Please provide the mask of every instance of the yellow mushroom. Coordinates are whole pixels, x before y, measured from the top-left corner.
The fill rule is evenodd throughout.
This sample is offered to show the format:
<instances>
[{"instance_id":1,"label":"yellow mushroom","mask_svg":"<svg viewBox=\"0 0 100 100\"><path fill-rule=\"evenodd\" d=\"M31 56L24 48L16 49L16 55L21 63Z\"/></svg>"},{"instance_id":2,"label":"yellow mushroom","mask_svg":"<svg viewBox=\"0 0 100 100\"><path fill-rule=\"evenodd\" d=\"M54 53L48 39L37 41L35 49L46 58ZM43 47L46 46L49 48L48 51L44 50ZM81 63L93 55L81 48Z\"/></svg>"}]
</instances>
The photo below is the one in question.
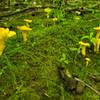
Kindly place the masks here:
<instances>
[{"instance_id":1,"label":"yellow mushroom","mask_svg":"<svg viewBox=\"0 0 100 100\"><path fill-rule=\"evenodd\" d=\"M54 17L56 18L52 18L52 19L54 22L58 20L58 18Z\"/></svg>"},{"instance_id":2,"label":"yellow mushroom","mask_svg":"<svg viewBox=\"0 0 100 100\"><path fill-rule=\"evenodd\" d=\"M0 39L6 40L7 38L8 32L9 34L9 29L7 28L0 28Z\"/></svg>"},{"instance_id":3,"label":"yellow mushroom","mask_svg":"<svg viewBox=\"0 0 100 100\"><path fill-rule=\"evenodd\" d=\"M99 27L93 28L97 31L96 36L96 43L94 45L94 51L98 52L100 47L100 25Z\"/></svg>"},{"instance_id":4,"label":"yellow mushroom","mask_svg":"<svg viewBox=\"0 0 100 100\"><path fill-rule=\"evenodd\" d=\"M100 44L100 38L96 39L96 51L99 52Z\"/></svg>"},{"instance_id":5,"label":"yellow mushroom","mask_svg":"<svg viewBox=\"0 0 100 100\"><path fill-rule=\"evenodd\" d=\"M29 27L29 23L31 23L33 21L29 19L24 19L24 21L25 21L27 26Z\"/></svg>"},{"instance_id":6,"label":"yellow mushroom","mask_svg":"<svg viewBox=\"0 0 100 100\"><path fill-rule=\"evenodd\" d=\"M33 21L29 19L24 19L25 22L31 23Z\"/></svg>"},{"instance_id":7,"label":"yellow mushroom","mask_svg":"<svg viewBox=\"0 0 100 100\"><path fill-rule=\"evenodd\" d=\"M45 11L47 13L47 17L48 19L51 12L53 10L51 9L48 7L44 9L44 13Z\"/></svg>"},{"instance_id":8,"label":"yellow mushroom","mask_svg":"<svg viewBox=\"0 0 100 100\"><path fill-rule=\"evenodd\" d=\"M98 27L93 28L97 31L96 35L96 39L99 38L100 38L100 26Z\"/></svg>"},{"instance_id":9,"label":"yellow mushroom","mask_svg":"<svg viewBox=\"0 0 100 100\"><path fill-rule=\"evenodd\" d=\"M16 35L16 32L14 31L9 31L8 38L12 37L12 36Z\"/></svg>"},{"instance_id":10,"label":"yellow mushroom","mask_svg":"<svg viewBox=\"0 0 100 100\"><path fill-rule=\"evenodd\" d=\"M87 43L81 41L78 43L82 46L81 50L81 54L84 56L86 56L86 48L90 46L90 45L91 44Z\"/></svg>"},{"instance_id":11,"label":"yellow mushroom","mask_svg":"<svg viewBox=\"0 0 100 100\"><path fill-rule=\"evenodd\" d=\"M76 20L80 20L80 17L79 16L75 16L74 19Z\"/></svg>"},{"instance_id":12,"label":"yellow mushroom","mask_svg":"<svg viewBox=\"0 0 100 100\"><path fill-rule=\"evenodd\" d=\"M28 32L33 29L29 28L31 27L25 26L17 26L18 29L22 31L23 41L26 42L28 38Z\"/></svg>"},{"instance_id":13,"label":"yellow mushroom","mask_svg":"<svg viewBox=\"0 0 100 100\"><path fill-rule=\"evenodd\" d=\"M85 58L86 63L86 67L88 65L91 60L90 58Z\"/></svg>"},{"instance_id":14,"label":"yellow mushroom","mask_svg":"<svg viewBox=\"0 0 100 100\"><path fill-rule=\"evenodd\" d=\"M0 56L1 56L5 48L5 41L9 38L17 34L15 33L17 32L12 31L11 30L10 32L8 28L0 28Z\"/></svg>"}]
</instances>

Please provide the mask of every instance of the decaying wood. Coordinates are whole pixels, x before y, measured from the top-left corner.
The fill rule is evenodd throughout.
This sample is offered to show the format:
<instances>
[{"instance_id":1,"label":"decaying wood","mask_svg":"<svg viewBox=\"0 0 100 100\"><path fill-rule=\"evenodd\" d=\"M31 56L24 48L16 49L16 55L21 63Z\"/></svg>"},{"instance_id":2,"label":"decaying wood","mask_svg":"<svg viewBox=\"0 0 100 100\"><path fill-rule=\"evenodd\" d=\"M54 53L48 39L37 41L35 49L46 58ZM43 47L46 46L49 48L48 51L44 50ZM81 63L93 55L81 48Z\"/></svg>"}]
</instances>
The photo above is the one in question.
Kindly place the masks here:
<instances>
[{"instance_id":1,"label":"decaying wood","mask_svg":"<svg viewBox=\"0 0 100 100\"><path fill-rule=\"evenodd\" d=\"M33 13L37 13L43 11L40 9L43 9L47 7L54 8L56 6L50 5L52 6L46 5L44 6L38 6L36 7L32 6L34 7L29 7L21 9L16 9L16 11L4 11L3 13L3 10L1 15L0 13L0 19L4 18L2 17L7 17L19 14L24 13L28 12L26 13L32 12ZM38 10L39 9L41 10Z\"/></svg>"},{"instance_id":2,"label":"decaying wood","mask_svg":"<svg viewBox=\"0 0 100 100\"><path fill-rule=\"evenodd\" d=\"M57 6L53 5L44 5L40 6L42 5L39 5L35 6L31 6L24 8L20 8L20 7L16 9L14 10L16 11L13 11L8 8L8 11L7 9L5 10L4 10L0 8L0 13L1 11L0 16L0 20L2 20L4 18L11 17L9 16L14 16L15 14L15 16L23 13L24 15L35 14L42 13L44 8L48 7L53 8L59 8ZM93 9L89 8L91 9L84 7L76 7L72 8L70 7L66 7L68 8L63 8L65 12L69 12L70 13L74 12L80 15L81 14L82 15L86 13L92 13Z\"/></svg>"}]
</instances>

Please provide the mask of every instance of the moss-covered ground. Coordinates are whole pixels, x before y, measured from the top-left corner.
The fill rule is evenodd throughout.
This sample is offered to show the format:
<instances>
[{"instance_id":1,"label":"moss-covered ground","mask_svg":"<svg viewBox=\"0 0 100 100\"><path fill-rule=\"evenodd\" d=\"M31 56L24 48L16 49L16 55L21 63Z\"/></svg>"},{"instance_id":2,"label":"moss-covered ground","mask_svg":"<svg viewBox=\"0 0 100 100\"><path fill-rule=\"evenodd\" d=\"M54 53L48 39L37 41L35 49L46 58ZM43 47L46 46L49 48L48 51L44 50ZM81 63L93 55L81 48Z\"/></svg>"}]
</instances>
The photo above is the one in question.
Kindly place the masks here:
<instances>
[{"instance_id":1,"label":"moss-covered ground","mask_svg":"<svg viewBox=\"0 0 100 100\"><path fill-rule=\"evenodd\" d=\"M45 14L45 13L38 15L33 15L35 16L30 15L24 16L22 15L18 17L13 18L9 21L1 23L1 27L2 26L8 27L11 30L16 31L16 36L15 36L11 38L6 41L6 47L1 57L0 58L0 100L73 100L76 98L76 100L100 100L100 96L94 92L94 91L87 87L83 90L83 93L77 96L77 98L75 94L74 95L63 86L65 85L62 81L59 76L58 68L60 67L69 70L70 73L75 76L82 80L94 88L98 91L100 91L100 79L99 81L95 81L96 77L100 77L100 53L94 53L93 50L92 46L87 51L87 55L85 55L91 59L91 60L87 66L86 65L84 58L81 54L74 50L74 49L79 47L79 41L81 41L81 37L85 35L89 35L92 31L93 32L95 37L96 31L92 28L99 26L100 24L100 12L98 12L99 8L95 8L94 12L87 12L82 14L77 14L77 12L67 12L67 11L63 13L62 10L58 9L53 9L54 16L53 13L48 19ZM18 26L26 24L22 21L26 18L32 20L32 23L30 23L30 27L33 29L29 33L28 41L25 44L23 41L21 31L20 31L15 27ZM54 22L51 17L58 17L58 20Z\"/></svg>"}]
</instances>

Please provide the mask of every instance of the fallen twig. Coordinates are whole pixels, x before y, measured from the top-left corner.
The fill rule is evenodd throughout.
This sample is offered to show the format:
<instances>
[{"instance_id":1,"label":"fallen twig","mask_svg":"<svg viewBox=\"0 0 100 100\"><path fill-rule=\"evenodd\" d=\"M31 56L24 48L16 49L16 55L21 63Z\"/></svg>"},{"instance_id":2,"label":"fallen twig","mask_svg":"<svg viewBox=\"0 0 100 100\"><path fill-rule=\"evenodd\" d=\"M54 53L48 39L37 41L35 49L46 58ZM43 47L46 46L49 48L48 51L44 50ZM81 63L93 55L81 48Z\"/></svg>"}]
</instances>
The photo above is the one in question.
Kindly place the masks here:
<instances>
[{"instance_id":1,"label":"fallen twig","mask_svg":"<svg viewBox=\"0 0 100 100\"><path fill-rule=\"evenodd\" d=\"M75 81L76 80L80 82L92 90L98 95L100 96L100 92L95 89L91 86L80 79L75 77Z\"/></svg>"},{"instance_id":2,"label":"fallen twig","mask_svg":"<svg viewBox=\"0 0 100 100\"><path fill-rule=\"evenodd\" d=\"M16 9L16 11L10 11L10 10L6 12L5 12L5 14L0 15L0 18L2 18L2 17L9 17L9 16L13 16L13 15L20 14L20 13L29 12L31 11L32 13L34 12L34 13L39 12L39 11L36 10L39 8L39 9L43 9L47 7L50 7L50 8L55 8L55 6L54 5L45 5L45 6L31 6L21 9L19 8L19 9ZM40 12L41 12L41 11Z\"/></svg>"}]
</instances>

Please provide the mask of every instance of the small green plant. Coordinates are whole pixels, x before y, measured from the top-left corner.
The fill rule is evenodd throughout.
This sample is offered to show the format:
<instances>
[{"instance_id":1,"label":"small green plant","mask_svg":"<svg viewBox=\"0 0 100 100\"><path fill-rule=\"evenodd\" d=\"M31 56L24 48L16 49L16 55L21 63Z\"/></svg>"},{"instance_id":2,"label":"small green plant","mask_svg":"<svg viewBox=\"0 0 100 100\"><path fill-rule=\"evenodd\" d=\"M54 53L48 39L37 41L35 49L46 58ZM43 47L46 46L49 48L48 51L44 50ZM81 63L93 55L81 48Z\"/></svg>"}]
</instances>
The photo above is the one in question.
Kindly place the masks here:
<instances>
[{"instance_id":1,"label":"small green plant","mask_svg":"<svg viewBox=\"0 0 100 100\"><path fill-rule=\"evenodd\" d=\"M76 48L73 47L69 49L72 51L77 51L77 53L78 55L81 51L82 53L82 55L86 55L86 51L85 53L86 50L82 49L84 47L80 44L89 43L88 44L88 48L89 47L93 44L94 46L96 42L96 38L94 37L94 33L92 32L88 35L86 35L82 36L80 40L82 40L78 43L81 45L78 46L80 47ZM83 43L83 41L84 41L84 42ZM86 49L86 48L85 47L85 49Z\"/></svg>"},{"instance_id":2,"label":"small green plant","mask_svg":"<svg viewBox=\"0 0 100 100\"><path fill-rule=\"evenodd\" d=\"M81 40L85 40L91 42L89 43L95 44L96 40L94 36L94 33L92 31L89 35L85 35L81 37Z\"/></svg>"},{"instance_id":3,"label":"small green plant","mask_svg":"<svg viewBox=\"0 0 100 100\"><path fill-rule=\"evenodd\" d=\"M63 52L62 56L59 61L63 64L68 64L69 62L67 58L66 59L66 54L64 53Z\"/></svg>"}]
</instances>

